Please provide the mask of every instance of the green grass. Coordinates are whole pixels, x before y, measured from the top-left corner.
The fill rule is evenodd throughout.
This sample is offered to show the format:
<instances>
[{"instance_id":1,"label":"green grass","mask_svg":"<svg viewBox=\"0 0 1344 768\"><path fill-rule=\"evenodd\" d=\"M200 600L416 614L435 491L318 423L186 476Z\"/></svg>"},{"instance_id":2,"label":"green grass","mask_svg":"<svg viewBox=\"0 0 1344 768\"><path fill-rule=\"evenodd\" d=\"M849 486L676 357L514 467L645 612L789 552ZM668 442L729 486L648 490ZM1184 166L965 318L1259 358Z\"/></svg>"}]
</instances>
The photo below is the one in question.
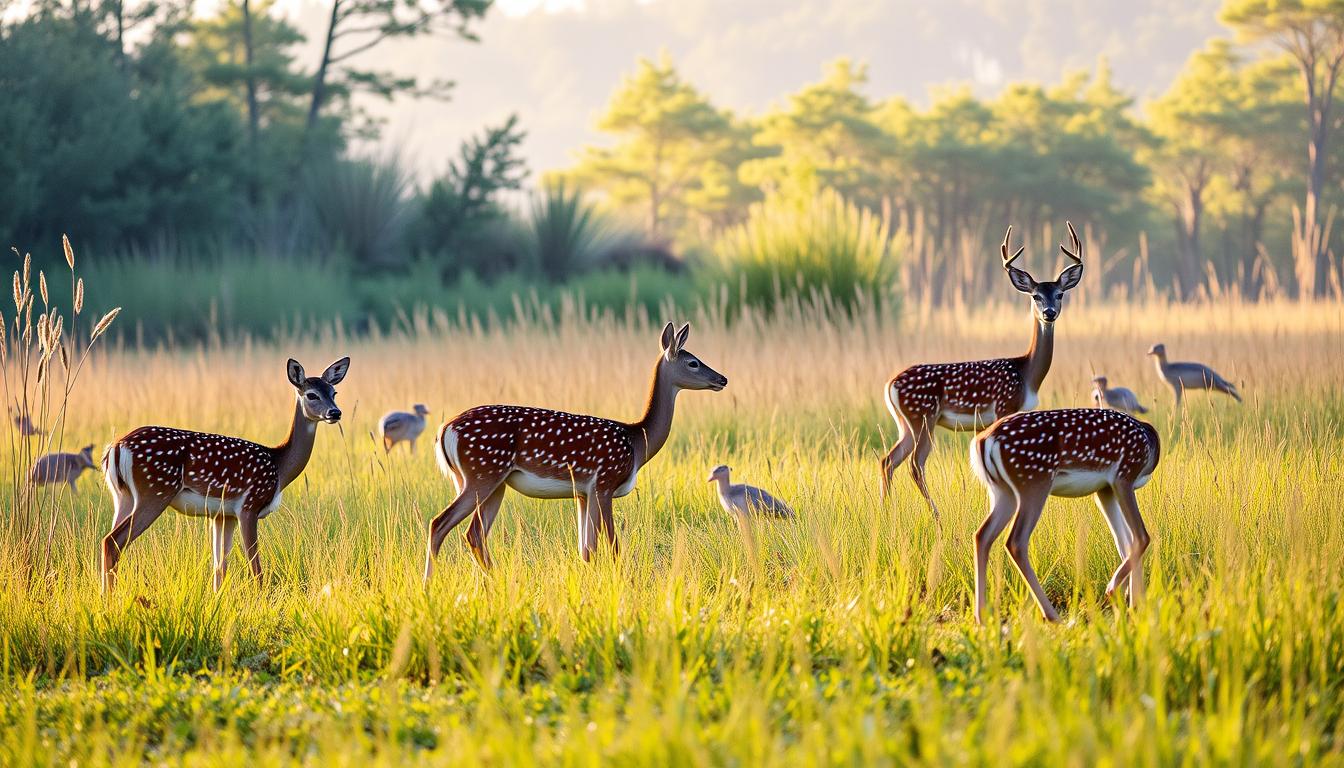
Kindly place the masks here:
<instances>
[{"instance_id":1,"label":"green grass","mask_svg":"<svg viewBox=\"0 0 1344 768\"><path fill-rule=\"evenodd\" d=\"M1344 356L1341 306L1081 307L1065 310L1043 407L1085 403L1093 366L1154 402L1165 455L1139 501L1156 543L1147 561L1149 600L1132 611L1099 595L1118 559L1101 517L1088 500L1051 500L1031 547L1037 571L1066 621L1046 626L1000 546L990 564L991 621L982 628L971 621L971 536L985 511L984 495L965 464L966 437L942 433L928 470L944 517L933 521L902 468L891 503L877 500L877 461L893 428L878 399L885 374L918 360L961 359L1026 347L1026 309L1018 304L979 312L840 319L800 314L728 326L697 318L688 347L731 379L725 392L683 394L670 446L641 473L638 490L615 505L623 557L579 562L573 504L508 497L490 544L498 568L483 575L454 532L427 591L420 583L426 521L452 498L427 449L384 457L367 433L381 411L423 400L441 417L481 402L525 402L630 418L636 412L656 350L656 324L574 316L504 328L452 328L350 341L335 329L265 345L182 353L125 351L96 357L73 395L71 445L106 440L140 423L164 423L278 441L290 408L283 359L291 354L314 369L347 352L354 362L337 398L348 415L342 429L322 426L313 463L260 530L267 585L248 581L238 552L223 592L210 593L207 526L170 513L127 551L115 595L98 595L94 554L111 512L99 478L86 475L76 496L57 495L49 510L50 551L27 551L0 539L0 764L351 764L786 765L893 764L1002 765L1341 764L1344 707L1344 465ZM755 553L714 502L704 477L719 462L788 499L801 513L797 523L761 524ZM1185 413L1173 414L1141 351L1160 339L1178 356L1203 358L1240 383L1248 403L1192 395Z\"/></svg>"}]
</instances>

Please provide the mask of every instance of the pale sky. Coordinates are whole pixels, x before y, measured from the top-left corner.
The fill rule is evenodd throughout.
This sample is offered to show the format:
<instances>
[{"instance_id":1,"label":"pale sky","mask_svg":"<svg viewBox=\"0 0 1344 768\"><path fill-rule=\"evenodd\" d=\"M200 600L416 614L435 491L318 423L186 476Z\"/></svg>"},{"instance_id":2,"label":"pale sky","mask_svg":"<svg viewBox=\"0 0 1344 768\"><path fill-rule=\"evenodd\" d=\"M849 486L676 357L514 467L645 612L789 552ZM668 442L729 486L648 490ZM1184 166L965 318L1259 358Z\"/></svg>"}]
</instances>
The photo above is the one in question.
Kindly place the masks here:
<instances>
[{"instance_id":1,"label":"pale sky","mask_svg":"<svg viewBox=\"0 0 1344 768\"><path fill-rule=\"evenodd\" d=\"M609 97L640 56L655 57L666 50L685 77L712 98L717 106L757 114L819 76L825 63L843 55L869 64L868 96L881 99L896 94L922 103L935 88L969 82L983 95L992 95L1006 82L1025 79L1056 83L1066 71L1092 68L1100 55L1109 58L1117 83L1145 98L1161 92L1193 51L1211 37L1228 34L1215 19L1222 0L945 0L931 3L912 0L506 0L499 0L486 21L478 26L479 44L443 37L391 44L355 61L360 65L458 81L451 102L399 100L390 106L378 103L373 111L388 117L383 141L398 144L423 179L440 171L465 137L516 112L529 136L524 149L534 174L569 164L579 146L603 140L592 128ZM317 0L283 0L279 10L296 22L311 40L300 60L312 69L325 12Z\"/></svg>"}]
</instances>

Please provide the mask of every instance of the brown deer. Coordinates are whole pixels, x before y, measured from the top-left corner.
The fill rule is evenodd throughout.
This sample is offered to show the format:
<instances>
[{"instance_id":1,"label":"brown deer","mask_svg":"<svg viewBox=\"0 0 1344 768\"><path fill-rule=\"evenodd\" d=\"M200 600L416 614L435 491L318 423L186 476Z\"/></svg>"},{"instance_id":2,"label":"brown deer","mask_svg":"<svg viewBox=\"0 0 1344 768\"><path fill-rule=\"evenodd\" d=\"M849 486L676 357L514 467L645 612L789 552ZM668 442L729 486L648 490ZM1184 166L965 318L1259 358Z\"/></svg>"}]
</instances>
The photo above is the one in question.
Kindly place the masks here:
<instances>
[{"instance_id":1,"label":"brown deer","mask_svg":"<svg viewBox=\"0 0 1344 768\"><path fill-rule=\"evenodd\" d=\"M453 480L458 497L429 523L425 579L431 579L434 560L448 532L472 515L465 539L483 570L492 567L486 541L508 486L529 497L545 499L574 498L578 505L579 552L586 562L596 550L599 529L605 534L614 556L620 551L612 515L612 499L627 495L634 488L639 470L658 453L669 437L677 394L683 389L721 391L728 380L684 348L690 331L689 324L676 331L670 322L662 332L660 354L655 365L644 417L632 423L537 408L502 405L479 406L465 411L441 427L436 438L436 458L442 471Z\"/></svg>"},{"instance_id":2,"label":"brown deer","mask_svg":"<svg viewBox=\"0 0 1344 768\"><path fill-rule=\"evenodd\" d=\"M320 377L307 377L302 366L291 358L287 365L288 380L296 391L296 405L288 439L273 448L237 438L156 426L138 427L107 447L101 462L115 508L111 531L103 538L101 548L103 590L113 589L118 561L127 546L147 530L169 506L183 514L211 519L215 590L222 585L235 529L241 524L243 548L254 575L260 581L262 572L258 547L258 522L280 506L282 491L302 473L311 456L318 422L337 423L342 415L335 402L335 386L345 378L349 365L348 356L332 364Z\"/></svg>"},{"instance_id":3,"label":"brown deer","mask_svg":"<svg viewBox=\"0 0 1344 768\"><path fill-rule=\"evenodd\" d=\"M1108 597L1127 579L1131 606L1144 596L1142 559L1152 541L1139 512L1135 491L1147 483L1160 460L1160 439L1154 427L1120 411L1089 408L1079 408L1014 414L1001 419L971 441L970 465L989 493L990 511L975 535L976 621L982 622L986 601L986 571L990 548L1010 520L1016 517L1006 543L1010 557L1028 584L1045 620L1057 621L1059 617L1040 584L1027 555L1030 538L1049 496L1078 497L1093 494L1110 528L1122 561L1105 589Z\"/></svg>"},{"instance_id":4,"label":"brown deer","mask_svg":"<svg viewBox=\"0 0 1344 768\"><path fill-rule=\"evenodd\" d=\"M898 440L882 461L881 492L884 499L889 491L894 471L913 453L910 470L915 484L937 517L938 511L926 485L924 465L932 449L934 428L940 426L955 431L977 430L1003 416L1037 407L1038 393L1052 362L1054 325L1060 314L1063 296L1080 282L1083 273L1082 246L1071 223L1067 224L1073 250L1061 244L1061 251L1072 261L1053 282L1038 282L1028 273L1011 265L1024 252L1024 247L1009 255L1012 226L1008 228L1000 248L1003 265L1014 288L1031 297L1034 320L1032 339L1026 355L972 362L913 365L891 379L886 386L885 400L898 428Z\"/></svg>"}]
</instances>

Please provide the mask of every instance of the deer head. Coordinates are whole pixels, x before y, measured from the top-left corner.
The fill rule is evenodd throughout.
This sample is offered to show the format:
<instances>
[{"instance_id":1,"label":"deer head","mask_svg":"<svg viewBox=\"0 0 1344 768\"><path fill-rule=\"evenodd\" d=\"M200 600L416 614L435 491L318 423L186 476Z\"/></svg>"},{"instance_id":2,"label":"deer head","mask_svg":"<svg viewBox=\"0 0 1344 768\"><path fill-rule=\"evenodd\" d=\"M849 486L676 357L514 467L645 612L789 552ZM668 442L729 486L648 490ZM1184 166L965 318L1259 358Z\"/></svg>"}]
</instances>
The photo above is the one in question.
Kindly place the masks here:
<instances>
[{"instance_id":1,"label":"deer head","mask_svg":"<svg viewBox=\"0 0 1344 768\"><path fill-rule=\"evenodd\" d=\"M678 389L722 391L727 385L727 379L684 348L690 332L689 324L683 325L679 331L674 331L674 325L669 322L663 330L661 338L662 355L658 363L659 373L668 382Z\"/></svg>"},{"instance_id":2,"label":"deer head","mask_svg":"<svg viewBox=\"0 0 1344 768\"><path fill-rule=\"evenodd\" d=\"M82 467L91 469L95 468L93 457L93 453L94 445L91 444L81 449L79 454L79 458Z\"/></svg>"},{"instance_id":3,"label":"deer head","mask_svg":"<svg viewBox=\"0 0 1344 768\"><path fill-rule=\"evenodd\" d=\"M1009 257L1009 245L1013 229L1010 225L1001 246L1001 255L1004 267L1014 287L1019 291L1031 296L1034 314L1040 322L1050 324L1059 318L1064 293L1073 288L1080 282L1083 272L1083 265L1081 257L1082 247L1072 223L1067 223L1073 250L1061 244L1060 249L1073 263L1066 267L1053 282L1037 282L1029 273L1011 265L1025 250L1021 247Z\"/></svg>"},{"instance_id":4,"label":"deer head","mask_svg":"<svg viewBox=\"0 0 1344 768\"><path fill-rule=\"evenodd\" d=\"M350 362L349 357L343 357L327 368L320 377L307 377L302 365L293 359L289 359L287 365L288 380L296 389L300 406L306 419L313 422L337 423L341 417L341 412L334 400L336 393L334 386L345 378Z\"/></svg>"}]
</instances>

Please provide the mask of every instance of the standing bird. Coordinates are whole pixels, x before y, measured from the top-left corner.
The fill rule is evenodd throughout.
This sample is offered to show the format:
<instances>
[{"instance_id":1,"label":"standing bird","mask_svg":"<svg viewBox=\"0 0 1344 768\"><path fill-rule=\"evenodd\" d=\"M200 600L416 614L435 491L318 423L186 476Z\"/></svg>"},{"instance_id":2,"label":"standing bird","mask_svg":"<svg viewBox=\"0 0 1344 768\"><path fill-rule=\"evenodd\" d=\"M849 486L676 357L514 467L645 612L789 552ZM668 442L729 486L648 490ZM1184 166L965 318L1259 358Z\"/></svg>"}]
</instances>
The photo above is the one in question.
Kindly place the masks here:
<instances>
[{"instance_id":1,"label":"standing bird","mask_svg":"<svg viewBox=\"0 0 1344 768\"><path fill-rule=\"evenodd\" d=\"M1092 395L1094 402L1098 407L1106 407L1131 413L1144 414L1149 410L1142 406L1136 394L1130 389L1121 387L1111 388L1107 386L1108 379L1104 376L1097 376L1092 380L1094 387Z\"/></svg>"},{"instance_id":2,"label":"standing bird","mask_svg":"<svg viewBox=\"0 0 1344 768\"><path fill-rule=\"evenodd\" d=\"M412 413L400 411L392 411L383 416L379 423L379 432L386 452L390 452L396 443L404 441L409 442L411 452L414 453L416 440L424 430L426 426L425 416L431 412L422 404L414 404Z\"/></svg>"},{"instance_id":3,"label":"standing bird","mask_svg":"<svg viewBox=\"0 0 1344 768\"><path fill-rule=\"evenodd\" d=\"M1168 362L1164 343L1159 343L1152 346L1147 354L1154 357L1158 374L1173 390L1177 408L1181 405L1183 392L1187 390L1216 390L1230 395L1238 402L1243 402L1234 385L1207 366L1194 362Z\"/></svg>"},{"instance_id":4,"label":"standing bird","mask_svg":"<svg viewBox=\"0 0 1344 768\"><path fill-rule=\"evenodd\" d=\"M92 456L93 444L84 447L79 453L61 452L47 454L38 458L28 473L29 482L36 486L58 483L68 483L73 494L76 490L76 481L83 471L95 467Z\"/></svg>"},{"instance_id":5,"label":"standing bird","mask_svg":"<svg viewBox=\"0 0 1344 768\"><path fill-rule=\"evenodd\" d=\"M728 513L739 516L747 516L757 514L780 518L793 518L796 514L785 503L775 498L765 490L750 485L730 483L730 467L721 465L712 470L707 482L718 482L717 491L721 505Z\"/></svg>"}]
</instances>

